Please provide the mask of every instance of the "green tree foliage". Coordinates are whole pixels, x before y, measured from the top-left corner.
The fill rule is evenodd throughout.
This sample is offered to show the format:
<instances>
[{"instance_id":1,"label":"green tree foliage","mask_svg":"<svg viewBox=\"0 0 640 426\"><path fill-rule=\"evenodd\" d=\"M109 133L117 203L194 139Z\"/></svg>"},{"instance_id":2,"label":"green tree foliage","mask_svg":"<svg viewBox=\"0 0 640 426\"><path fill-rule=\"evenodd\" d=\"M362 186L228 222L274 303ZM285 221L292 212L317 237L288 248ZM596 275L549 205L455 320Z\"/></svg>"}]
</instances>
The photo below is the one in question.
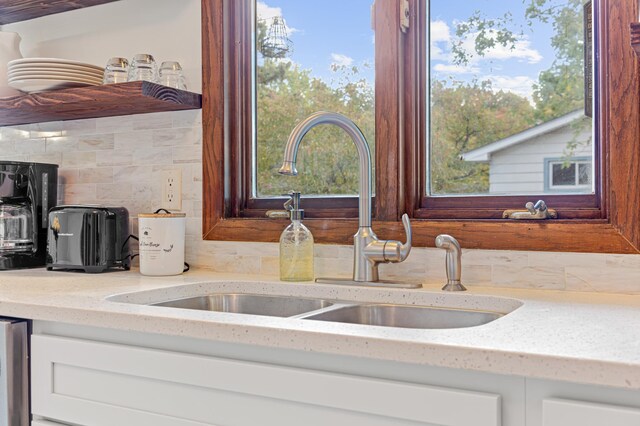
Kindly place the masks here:
<instances>
[{"instance_id":1,"label":"green tree foliage","mask_svg":"<svg viewBox=\"0 0 640 426\"><path fill-rule=\"evenodd\" d=\"M434 79L431 86L431 136L430 171L432 192L438 194L447 194L482 193L487 192L489 188L488 165L464 161L459 157L463 153L506 137L531 126L534 121L534 109L525 98L511 93L493 90L489 82L475 82L470 83L458 82L452 85Z\"/></svg>"},{"instance_id":2,"label":"green tree foliage","mask_svg":"<svg viewBox=\"0 0 640 426\"><path fill-rule=\"evenodd\" d=\"M521 0L525 7L524 25L516 25L511 12L497 18L489 18L480 11L476 11L467 19L456 24L456 38L452 44L452 54L454 63L461 65L469 64L476 57L482 57L491 47L500 46L515 49L518 37L534 31L538 23L551 23L554 33L551 39L551 45L555 52L555 58L550 68L540 73L538 80L534 85L533 99L536 107L536 118L539 123L559 117L584 106L584 40L583 11L584 0ZM470 52L464 49L464 40L471 34L474 38L474 51Z\"/></svg>"},{"instance_id":3,"label":"green tree foliage","mask_svg":"<svg viewBox=\"0 0 640 426\"><path fill-rule=\"evenodd\" d=\"M550 68L539 75L539 80L534 86L533 98L536 105L536 118L540 121L547 121L584 107L584 51L583 0L565 0L560 4L551 0L532 0L527 9L527 17L530 21L539 20L543 22L552 21L554 32L551 43L556 53L556 57Z\"/></svg>"},{"instance_id":4,"label":"green tree foliage","mask_svg":"<svg viewBox=\"0 0 640 426\"><path fill-rule=\"evenodd\" d=\"M371 148L373 161L375 140L374 90L360 74L357 67L333 66L335 81L327 82L311 76L311 70L305 70L286 61L265 58L257 70L257 183L259 196L276 196L293 189L308 195L331 194L356 194L358 187L358 159L355 146L344 131L334 126L325 125L316 127L305 136L299 151L297 167L300 175L293 177L280 176L277 172L282 163L284 148L289 135L296 124L316 111L330 111L342 113L351 119L360 127Z\"/></svg>"}]
</instances>

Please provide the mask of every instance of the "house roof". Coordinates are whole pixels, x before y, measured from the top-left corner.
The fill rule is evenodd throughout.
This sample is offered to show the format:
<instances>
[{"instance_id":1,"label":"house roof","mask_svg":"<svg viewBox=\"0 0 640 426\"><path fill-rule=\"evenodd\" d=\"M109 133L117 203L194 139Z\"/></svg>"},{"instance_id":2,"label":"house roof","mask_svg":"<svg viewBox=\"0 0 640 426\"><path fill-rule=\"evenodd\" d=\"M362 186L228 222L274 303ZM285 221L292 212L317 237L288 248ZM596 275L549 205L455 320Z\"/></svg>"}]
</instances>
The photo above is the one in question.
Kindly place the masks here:
<instances>
[{"instance_id":1,"label":"house roof","mask_svg":"<svg viewBox=\"0 0 640 426\"><path fill-rule=\"evenodd\" d=\"M488 162L492 154L496 152L527 141L566 126L579 119L584 117L584 111L580 109L555 119L533 127L500 140L488 144L484 146L465 153L461 155L461 159L467 161L484 162Z\"/></svg>"}]
</instances>

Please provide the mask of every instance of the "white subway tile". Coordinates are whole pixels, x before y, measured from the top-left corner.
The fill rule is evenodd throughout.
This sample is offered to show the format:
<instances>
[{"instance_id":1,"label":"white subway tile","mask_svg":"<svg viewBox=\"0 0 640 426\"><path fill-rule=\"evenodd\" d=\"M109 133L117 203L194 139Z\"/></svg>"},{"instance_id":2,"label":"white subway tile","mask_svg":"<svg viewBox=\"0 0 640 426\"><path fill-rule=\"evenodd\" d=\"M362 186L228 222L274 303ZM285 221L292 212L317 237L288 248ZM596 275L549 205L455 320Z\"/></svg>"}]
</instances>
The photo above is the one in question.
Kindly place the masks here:
<instances>
[{"instance_id":1,"label":"white subway tile","mask_svg":"<svg viewBox=\"0 0 640 426\"><path fill-rule=\"evenodd\" d=\"M132 151L124 150L109 150L105 151L97 151L97 166L128 166L133 165L133 158Z\"/></svg>"},{"instance_id":2,"label":"white subway tile","mask_svg":"<svg viewBox=\"0 0 640 426\"><path fill-rule=\"evenodd\" d=\"M69 200L73 200L74 203L78 202L83 203L88 203L92 200L96 199L96 184L89 184L83 183L81 184L68 184L64 185L64 199L66 203L68 199Z\"/></svg>"},{"instance_id":3,"label":"white subway tile","mask_svg":"<svg viewBox=\"0 0 640 426\"><path fill-rule=\"evenodd\" d=\"M167 165L172 164L172 152L171 148L159 148L155 147L153 148L145 148L135 149L132 156L133 164L140 165Z\"/></svg>"},{"instance_id":4,"label":"white subway tile","mask_svg":"<svg viewBox=\"0 0 640 426\"><path fill-rule=\"evenodd\" d=\"M151 180L152 172L151 166L115 166L114 169L114 182L125 182L146 181Z\"/></svg>"},{"instance_id":5,"label":"white subway tile","mask_svg":"<svg viewBox=\"0 0 640 426\"><path fill-rule=\"evenodd\" d=\"M113 182L113 167L97 167L95 168L86 168L79 169L79 181L85 183L109 183Z\"/></svg>"},{"instance_id":6,"label":"white subway tile","mask_svg":"<svg viewBox=\"0 0 640 426\"><path fill-rule=\"evenodd\" d=\"M122 182L120 183L101 183L96 185L96 198L100 200L122 200L119 204L123 204L124 201L132 199L133 192L132 191L132 182Z\"/></svg>"},{"instance_id":7,"label":"white subway tile","mask_svg":"<svg viewBox=\"0 0 640 426\"><path fill-rule=\"evenodd\" d=\"M61 136L72 136L77 135L96 134L96 119L84 119L82 120L76 120L66 121L62 122L62 129Z\"/></svg>"},{"instance_id":8,"label":"white subway tile","mask_svg":"<svg viewBox=\"0 0 640 426\"><path fill-rule=\"evenodd\" d=\"M16 142L13 148L15 153L20 154L29 154L44 153L46 144L44 139L24 139L16 141Z\"/></svg>"},{"instance_id":9,"label":"white subway tile","mask_svg":"<svg viewBox=\"0 0 640 426\"><path fill-rule=\"evenodd\" d=\"M114 134L114 149L118 150L122 149L131 150L149 148L153 146L153 132L150 130L140 130L138 131L130 131Z\"/></svg>"},{"instance_id":10,"label":"white subway tile","mask_svg":"<svg viewBox=\"0 0 640 426\"><path fill-rule=\"evenodd\" d=\"M173 128L169 129L158 129L153 131L153 146L186 146L198 144L198 133L197 129L191 128Z\"/></svg>"},{"instance_id":11,"label":"white subway tile","mask_svg":"<svg viewBox=\"0 0 640 426\"><path fill-rule=\"evenodd\" d=\"M100 133L115 133L124 132L128 131L133 130L133 116L116 116L114 117L108 117L100 118L96 120L96 130Z\"/></svg>"},{"instance_id":12,"label":"white subway tile","mask_svg":"<svg viewBox=\"0 0 640 426\"><path fill-rule=\"evenodd\" d=\"M563 268L545 267L526 267L510 265L492 265L492 285L500 287L513 287L524 288L547 289L560 290L565 288L565 274Z\"/></svg>"},{"instance_id":13,"label":"white subway tile","mask_svg":"<svg viewBox=\"0 0 640 426\"><path fill-rule=\"evenodd\" d=\"M36 162L54 164L61 164L62 160L62 153L56 152L52 153L48 153L44 153L32 154L27 155L30 162Z\"/></svg>"},{"instance_id":14,"label":"white subway tile","mask_svg":"<svg viewBox=\"0 0 640 426\"><path fill-rule=\"evenodd\" d=\"M62 166L66 168L79 168L96 167L96 152L90 151L81 152L79 151L73 151L69 152L62 152Z\"/></svg>"},{"instance_id":15,"label":"white subway tile","mask_svg":"<svg viewBox=\"0 0 640 426\"><path fill-rule=\"evenodd\" d=\"M114 134L94 134L94 135L80 136L78 140L78 149L82 151L114 150Z\"/></svg>"},{"instance_id":16,"label":"white subway tile","mask_svg":"<svg viewBox=\"0 0 640 426\"><path fill-rule=\"evenodd\" d=\"M152 113L148 114L141 114L133 116L133 130L146 130L150 129L171 128L173 124L172 116L171 113Z\"/></svg>"},{"instance_id":17,"label":"white subway tile","mask_svg":"<svg viewBox=\"0 0 640 426\"><path fill-rule=\"evenodd\" d=\"M46 152L69 152L78 150L78 141L77 137L69 136L62 136L58 137L46 137Z\"/></svg>"}]
</instances>

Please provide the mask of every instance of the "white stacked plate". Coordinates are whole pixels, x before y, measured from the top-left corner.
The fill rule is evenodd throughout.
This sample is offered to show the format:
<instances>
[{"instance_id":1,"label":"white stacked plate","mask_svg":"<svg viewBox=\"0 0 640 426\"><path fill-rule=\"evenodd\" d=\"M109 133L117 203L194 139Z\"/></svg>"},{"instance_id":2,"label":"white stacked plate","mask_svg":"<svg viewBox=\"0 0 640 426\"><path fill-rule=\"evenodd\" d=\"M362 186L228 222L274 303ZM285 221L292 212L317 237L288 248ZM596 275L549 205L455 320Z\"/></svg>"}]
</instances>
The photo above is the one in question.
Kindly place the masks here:
<instances>
[{"instance_id":1,"label":"white stacked plate","mask_svg":"<svg viewBox=\"0 0 640 426\"><path fill-rule=\"evenodd\" d=\"M76 61L52 58L25 58L8 62L8 74L9 86L22 92L31 93L68 88L98 85L102 85L104 69L100 67Z\"/></svg>"}]
</instances>

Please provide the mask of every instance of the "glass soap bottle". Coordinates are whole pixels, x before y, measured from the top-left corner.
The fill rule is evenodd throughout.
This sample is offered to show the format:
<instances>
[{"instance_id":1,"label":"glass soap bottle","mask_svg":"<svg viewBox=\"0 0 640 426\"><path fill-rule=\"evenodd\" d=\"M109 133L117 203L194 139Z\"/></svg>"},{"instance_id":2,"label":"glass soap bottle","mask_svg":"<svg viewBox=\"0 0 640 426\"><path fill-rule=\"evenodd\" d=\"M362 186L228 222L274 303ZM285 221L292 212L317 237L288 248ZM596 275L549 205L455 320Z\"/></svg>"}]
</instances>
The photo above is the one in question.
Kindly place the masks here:
<instances>
[{"instance_id":1,"label":"glass soap bottle","mask_svg":"<svg viewBox=\"0 0 640 426\"><path fill-rule=\"evenodd\" d=\"M304 215L304 210L300 209L300 200L301 194L298 192L292 192L287 195L291 198L284 205L285 209L289 211L291 222L285 229L281 235L280 240L280 279L283 281L312 281L314 278L314 241L313 236L309 229L302 222Z\"/></svg>"}]
</instances>

